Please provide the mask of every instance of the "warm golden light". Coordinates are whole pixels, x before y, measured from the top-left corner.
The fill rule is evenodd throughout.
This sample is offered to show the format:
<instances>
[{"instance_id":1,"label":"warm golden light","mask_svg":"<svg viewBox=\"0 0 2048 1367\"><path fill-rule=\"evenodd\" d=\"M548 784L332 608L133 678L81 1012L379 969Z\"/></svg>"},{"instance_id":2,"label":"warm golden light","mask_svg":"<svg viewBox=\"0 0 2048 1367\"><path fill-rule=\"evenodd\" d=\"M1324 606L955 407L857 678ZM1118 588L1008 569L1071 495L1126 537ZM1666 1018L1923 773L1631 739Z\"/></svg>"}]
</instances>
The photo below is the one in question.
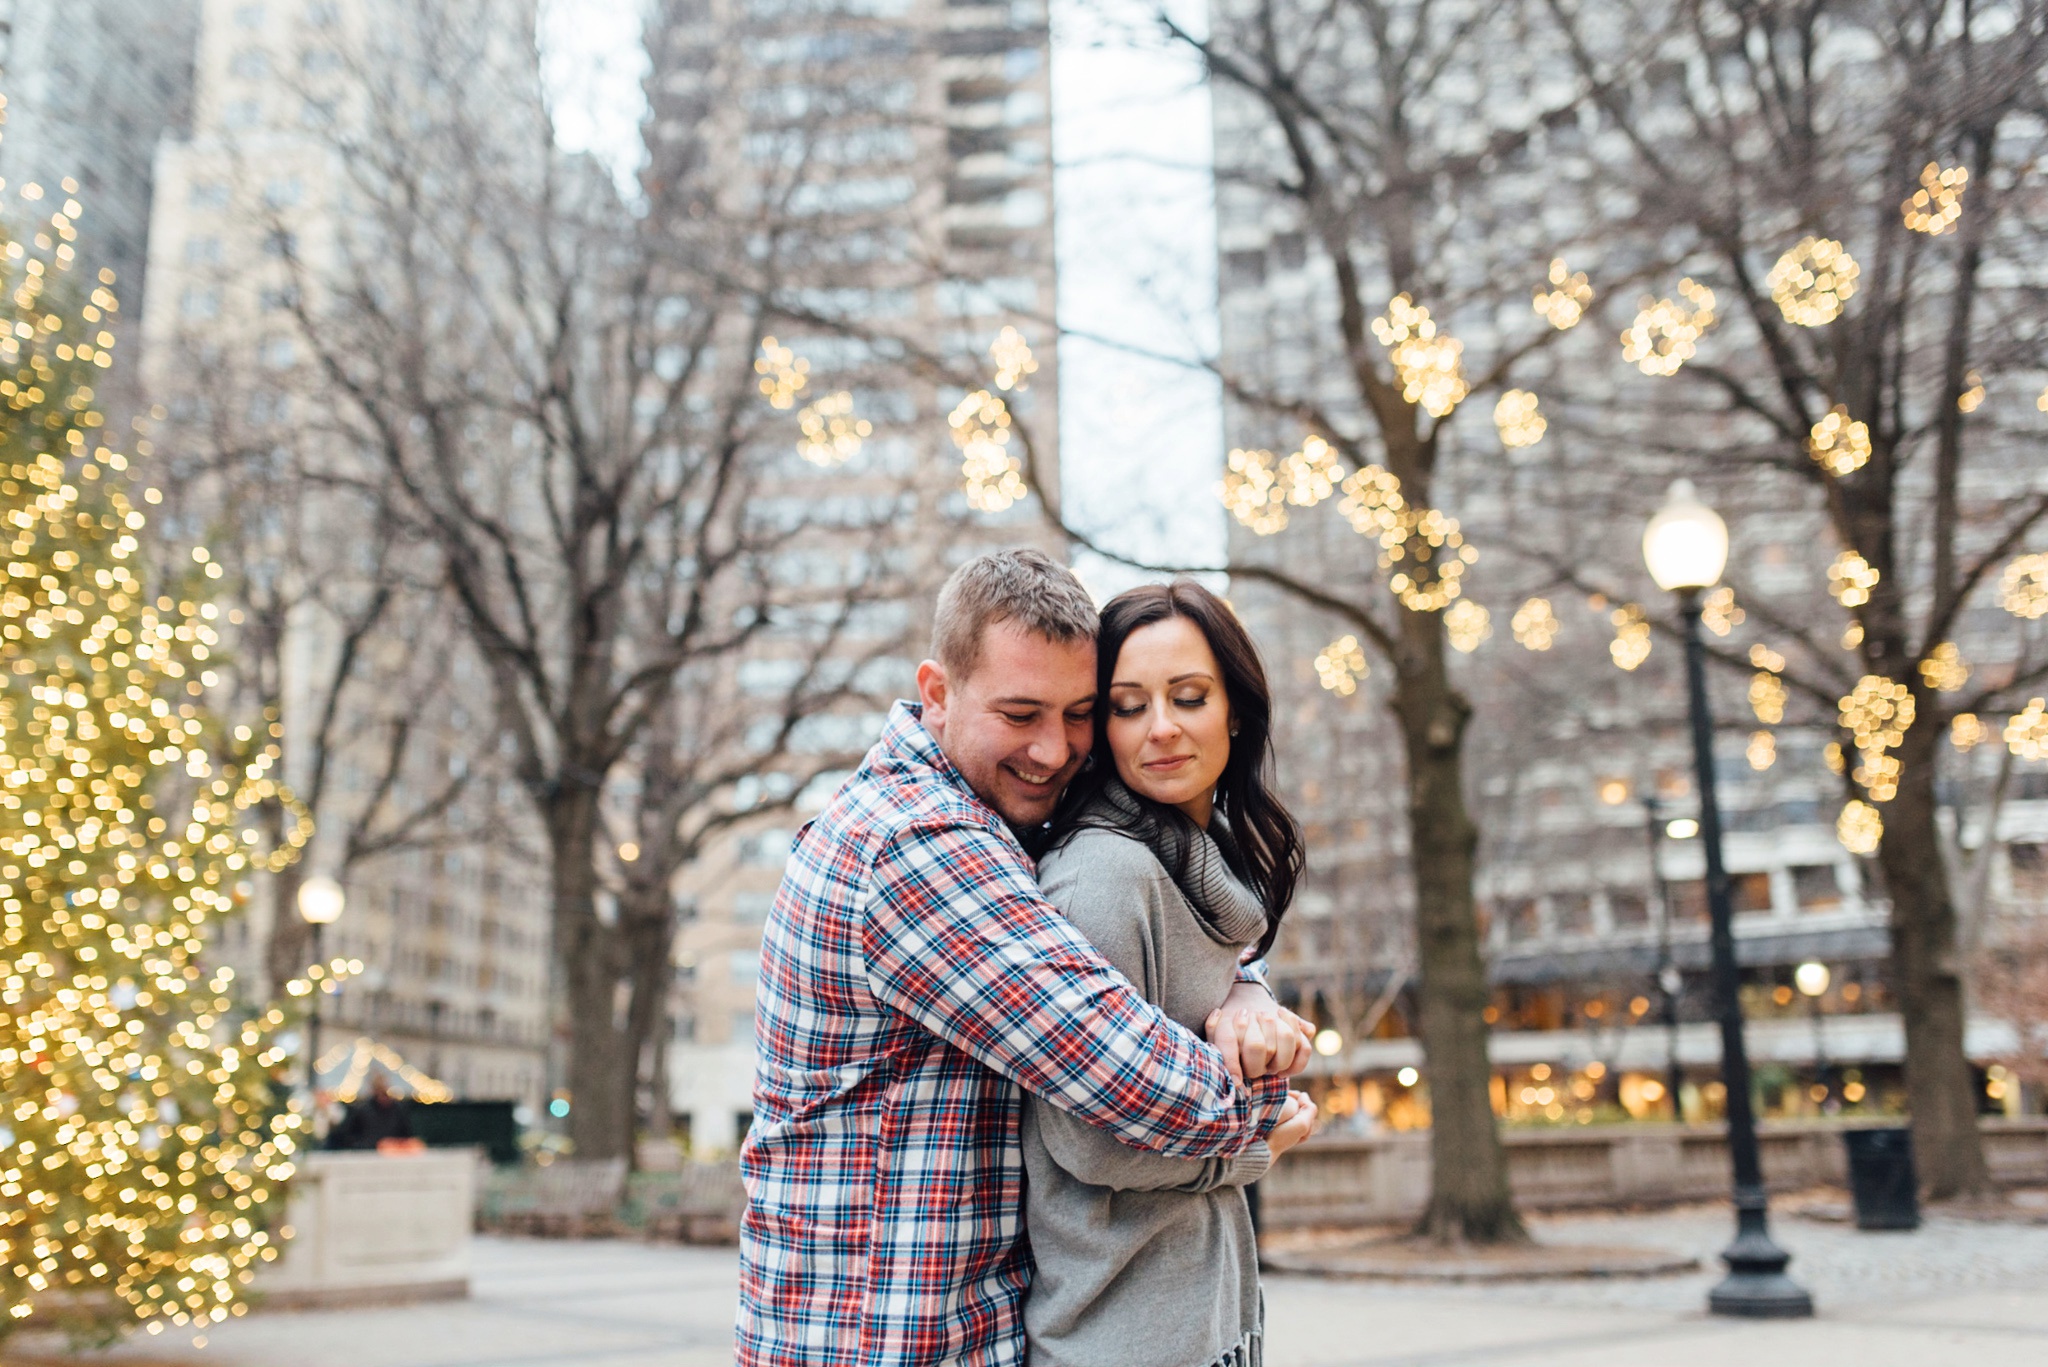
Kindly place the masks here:
<instances>
[{"instance_id":1,"label":"warm golden light","mask_svg":"<svg viewBox=\"0 0 2048 1367\"><path fill-rule=\"evenodd\" d=\"M1937 162L1929 161L1921 172L1919 189L1901 203L1903 223L1910 230L1936 236L1952 230L1959 220L1961 198L1968 186L1969 174L1966 167L1941 168Z\"/></svg>"},{"instance_id":2,"label":"warm golden light","mask_svg":"<svg viewBox=\"0 0 2048 1367\"><path fill-rule=\"evenodd\" d=\"M1560 625L1551 603L1542 597L1532 597L1524 602L1512 616L1510 625L1515 640L1526 649L1539 652L1546 651L1552 647Z\"/></svg>"},{"instance_id":3,"label":"warm golden light","mask_svg":"<svg viewBox=\"0 0 2048 1367\"><path fill-rule=\"evenodd\" d=\"M1766 286L1787 321L1799 327L1819 327L1838 318L1846 301L1854 295L1860 267L1839 241L1809 236L1779 258L1766 278Z\"/></svg>"},{"instance_id":4,"label":"warm golden light","mask_svg":"<svg viewBox=\"0 0 2048 1367\"><path fill-rule=\"evenodd\" d=\"M766 336L761 341L760 354L753 364L759 377L759 391L775 409L784 410L793 407L796 395L808 384L809 362L796 356L792 349L779 343L774 336Z\"/></svg>"},{"instance_id":5,"label":"warm golden light","mask_svg":"<svg viewBox=\"0 0 2048 1367\"><path fill-rule=\"evenodd\" d=\"M1585 272L1570 272L1562 257L1551 260L1548 272L1549 290L1538 287L1533 296L1533 310L1558 330L1568 330L1581 320L1594 295Z\"/></svg>"},{"instance_id":6,"label":"warm golden light","mask_svg":"<svg viewBox=\"0 0 2048 1367\"><path fill-rule=\"evenodd\" d=\"M1844 807L1838 817L1837 826L1838 841L1852 854L1867 855L1874 853L1881 842L1884 828L1882 818L1875 808L1859 800L1851 800Z\"/></svg>"},{"instance_id":7,"label":"warm golden light","mask_svg":"<svg viewBox=\"0 0 2048 1367\"><path fill-rule=\"evenodd\" d=\"M994 372L992 378L997 389L1007 391L1028 389L1028 378L1037 372L1038 364L1024 336L1013 326L1005 325L990 347L990 357Z\"/></svg>"},{"instance_id":8,"label":"warm golden light","mask_svg":"<svg viewBox=\"0 0 2048 1367\"><path fill-rule=\"evenodd\" d=\"M1277 487L1288 504L1301 507L1313 507L1330 497L1344 476L1335 451L1321 436L1312 435L1304 440L1302 447L1281 460L1277 475Z\"/></svg>"},{"instance_id":9,"label":"warm golden light","mask_svg":"<svg viewBox=\"0 0 2048 1367\"><path fill-rule=\"evenodd\" d=\"M1830 593L1844 608L1853 608L1869 603L1872 591L1881 580L1881 573L1854 549L1847 549L1840 553L1827 572Z\"/></svg>"},{"instance_id":10,"label":"warm golden light","mask_svg":"<svg viewBox=\"0 0 2048 1367\"><path fill-rule=\"evenodd\" d=\"M1334 641L1315 657L1313 664L1322 687L1341 696L1350 696L1356 692L1358 685L1369 673L1368 661L1356 636L1347 633Z\"/></svg>"},{"instance_id":11,"label":"warm golden light","mask_svg":"<svg viewBox=\"0 0 2048 1367\"><path fill-rule=\"evenodd\" d=\"M1624 360L1635 365L1646 375L1665 377L1673 375L1696 354L1698 340L1716 323L1715 296L1711 289L1688 278L1678 285L1679 300L1644 297L1635 320L1621 337Z\"/></svg>"},{"instance_id":12,"label":"warm golden light","mask_svg":"<svg viewBox=\"0 0 2048 1367\"><path fill-rule=\"evenodd\" d=\"M872 432L871 422L854 416L852 394L846 390L819 397L800 411L798 416L800 435L797 449L800 457L813 465L827 467L843 464L859 451L863 442Z\"/></svg>"},{"instance_id":13,"label":"warm golden light","mask_svg":"<svg viewBox=\"0 0 2048 1367\"><path fill-rule=\"evenodd\" d=\"M1391 299L1386 314L1372 320L1373 334L1388 350L1403 387L1404 398L1439 419L1448 415L1469 391L1462 369L1462 343L1440 334L1426 307L1414 304L1405 292Z\"/></svg>"},{"instance_id":14,"label":"warm golden light","mask_svg":"<svg viewBox=\"0 0 2048 1367\"><path fill-rule=\"evenodd\" d=\"M1537 396L1529 391L1512 389L1505 392L1497 403L1493 415L1496 428L1503 445L1511 449L1532 447L1541 440L1547 429L1547 422L1541 413Z\"/></svg>"},{"instance_id":15,"label":"warm golden light","mask_svg":"<svg viewBox=\"0 0 2048 1367\"><path fill-rule=\"evenodd\" d=\"M2048 615L2048 553L2035 553L2018 557L2007 565L2001 576L2000 601L2005 610L2015 616L2028 620L2036 620Z\"/></svg>"},{"instance_id":16,"label":"warm golden light","mask_svg":"<svg viewBox=\"0 0 2048 1367\"><path fill-rule=\"evenodd\" d=\"M1652 651L1651 630L1642 608L1635 604L1627 604L1616 608L1610 613L1610 619L1616 629L1616 636L1609 646L1610 655L1614 663L1625 671L1633 671L1646 661Z\"/></svg>"},{"instance_id":17,"label":"warm golden light","mask_svg":"<svg viewBox=\"0 0 2048 1367\"><path fill-rule=\"evenodd\" d=\"M985 389L966 395L949 416L948 423L953 440L962 453L962 485L969 506L977 511L1002 512L1027 495L1020 462L1007 449L1012 436L1010 415L1005 401Z\"/></svg>"},{"instance_id":18,"label":"warm golden light","mask_svg":"<svg viewBox=\"0 0 2048 1367\"><path fill-rule=\"evenodd\" d=\"M1760 772L1770 769L1775 762L1777 755L1774 735L1768 731L1759 730L1752 733L1746 747L1745 756L1752 770Z\"/></svg>"},{"instance_id":19,"label":"warm golden light","mask_svg":"<svg viewBox=\"0 0 2048 1367\"><path fill-rule=\"evenodd\" d=\"M1492 633L1489 612L1484 606L1470 599L1461 599L1447 610L1444 618L1449 641L1453 648L1463 653L1473 653Z\"/></svg>"},{"instance_id":20,"label":"warm golden light","mask_svg":"<svg viewBox=\"0 0 2048 1367\"><path fill-rule=\"evenodd\" d=\"M1287 526L1286 491L1279 481L1272 452L1262 449L1233 449L1228 453L1224 477L1217 487L1217 495L1237 520L1257 534L1263 536L1276 534Z\"/></svg>"},{"instance_id":21,"label":"warm golden light","mask_svg":"<svg viewBox=\"0 0 2048 1367\"><path fill-rule=\"evenodd\" d=\"M1811 427L1807 448L1811 457L1829 473L1838 477L1853 473L1867 463L1873 453L1867 425L1851 419L1846 406L1838 404Z\"/></svg>"},{"instance_id":22,"label":"warm golden light","mask_svg":"<svg viewBox=\"0 0 2048 1367\"><path fill-rule=\"evenodd\" d=\"M1940 692L1954 692L1960 690L1968 681L1971 671L1954 642L1941 642L1919 664L1919 671L1926 685Z\"/></svg>"},{"instance_id":23,"label":"warm golden light","mask_svg":"<svg viewBox=\"0 0 2048 1367\"><path fill-rule=\"evenodd\" d=\"M1788 693L1781 676L1768 670L1759 670L1752 677L1748 692L1748 698L1757 720L1767 725L1776 725L1783 722Z\"/></svg>"},{"instance_id":24,"label":"warm golden light","mask_svg":"<svg viewBox=\"0 0 2048 1367\"><path fill-rule=\"evenodd\" d=\"M2048 758L2048 699L2034 697L2021 712L2012 716L2003 731L2002 738L2012 754L2019 758L2032 761Z\"/></svg>"},{"instance_id":25,"label":"warm golden light","mask_svg":"<svg viewBox=\"0 0 2048 1367\"><path fill-rule=\"evenodd\" d=\"M1950 739L1953 746L1959 752L1966 753L1990 738L1990 731L1975 713L1960 713L1951 719Z\"/></svg>"},{"instance_id":26,"label":"warm golden light","mask_svg":"<svg viewBox=\"0 0 2048 1367\"><path fill-rule=\"evenodd\" d=\"M1746 620L1746 612L1737 604L1734 588L1726 586L1711 589L1703 598L1701 605L1701 620L1704 627L1718 637L1725 637Z\"/></svg>"}]
</instances>

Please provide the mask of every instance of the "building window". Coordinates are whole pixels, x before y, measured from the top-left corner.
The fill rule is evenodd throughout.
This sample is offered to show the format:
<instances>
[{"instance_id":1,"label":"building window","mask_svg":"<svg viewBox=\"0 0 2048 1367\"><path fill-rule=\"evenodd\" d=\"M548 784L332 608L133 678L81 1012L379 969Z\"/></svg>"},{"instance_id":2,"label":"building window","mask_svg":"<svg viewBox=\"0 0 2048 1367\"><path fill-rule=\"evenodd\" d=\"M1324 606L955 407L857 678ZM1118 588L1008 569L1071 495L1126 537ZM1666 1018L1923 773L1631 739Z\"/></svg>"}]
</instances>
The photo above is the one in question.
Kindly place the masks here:
<instances>
[{"instance_id":1,"label":"building window","mask_svg":"<svg viewBox=\"0 0 2048 1367\"><path fill-rule=\"evenodd\" d=\"M1566 934L1589 934L1594 930L1592 899L1588 893L1570 893L1553 897L1553 909L1559 931Z\"/></svg>"},{"instance_id":2,"label":"building window","mask_svg":"<svg viewBox=\"0 0 2048 1367\"><path fill-rule=\"evenodd\" d=\"M2048 895L2048 846L2040 843L2012 843L2007 848L2007 858L2010 869L2014 894L2019 897L2036 898Z\"/></svg>"},{"instance_id":3,"label":"building window","mask_svg":"<svg viewBox=\"0 0 2048 1367\"><path fill-rule=\"evenodd\" d=\"M260 79L268 74L269 66L267 55L259 49L249 48L236 53L230 61L229 70L233 76L243 79Z\"/></svg>"},{"instance_id":4,"label":"building window","mask_svg":"<svg viewBox=\"0 0 2048 1367\"><path fill-rule=\"evenodd\" d=\"M264 20L264 6L260 4L244 4L237 7L234 13L235 22L238 27L250 30L262 28Z\"/></svg>"},{"instance_id":5,"label":"building window","mask_svg":"<svg viewBox=\"0 0 2048 1367\"><path fill-rule=\"evenodd\" d=\"M262 343L259 349L259 360L264 367L275 370L287 369L297 362L294 342L289 338L279 337L269 339Z\"/></svg>"},{"instance_id":6,"label":"building window","mask_svg":"<svg viewBox=\"0 0 2048 1367\"><path fill-rule=\"evenodd\" d=\"M1277 234L1273 240L1273 253L1276 263L1281 269L1292 270L1302 269L1306 265L1307 255L1306 235L1298 232Z\"/></svg>"},{"instance_id":7,"label":"building window","mask_svg":"<svg viewBox=\"0 0 2048 1367\"><path fill-rule=\"evenodd\" d=\"M300 68L309 75L321 75L338 71L342 65L341 56L331 48L314 48L302 53Z\"/></svg>"},{"instance_id":8,"label":"building window","mask_svg":"<svg viewBox=\"0 0 2048 1367\"><path fill-rule=\"evenodd\" d=\"M189 193L189 205L196 209L220 209L226 207L229 199L229 187L223 182L195 182L191 187Z\"/></svg>"},{"instance_id":9,"label":"building window","mask_svg":"<svg viewBox=\"0 0 2048 1367\"><path fill-rule=\"evenodd\" d=\"M261 121L261 106L257 100L239 100L228 103L224 109L224 123L231 129L248 129L257 126Z\"/></svg>"},{"instance_id":10,"label":"building window","mask_svg":"<svg viewBox=\"0 0 2048 1367\"><path fill-rule=\"evenodd\" d=\"M1797 906L1804 911L1820 911L1838 907L1843 900L1835 869L1832 865L1794 866L1791 871Z\"/></svg>"},{"instance_id":11,"label":"building window","mask_svg":"<svg viewBox=\"0 0 2048 1367\"><path fill-rule=\"evenodd\" d=\"M190 265L219 264L223 259L222 243L218 237L195 237L187 240L184 253L185 262Z\"/></svg>"},{"instance_id":12,"label":"building window","mask_svg":"<svg viewBox=\"0 0 2048 1367\"><path fill-rule=\"evenodd\" d=\"M1731 875L1731 895L1733 910L1736 914L1766 913L1772 910L1773 900L1770 876L1766 871Z\"/></svg>"},{"instance_id":13,"label":"building window","mask_svg":"<svg viewBox=\"0 0 2048 1367\"><path fill-rule=\"evenodd\" d=\"M264 191L264 201L269 207L280 208L297 204L303 196L303 186L295 176L275 179L266 184Z\"/></svg>"},{"instance_id":14,"label":"building window","mask_svg":"<svg viewBox=\"0 0 2048 1367\"><path fill-rule=\"evenodd\" d=\"M1705 924L1709 918L1705 884L1703 879L1674 880L1667 885L1672 925Z\"/></svg>"},{"instance_id":15,"label":"building window","mask_svg":"<svg viewBox=\"0 0 2048 1367\"><path fill-rule=\"evenodd\" d=\"M275 312L289 310L296 304L296 291L288 287L275 287L262 290L259 294L259 307L264 312Z\"/></svg>"},{"instance_id":16,"label":"building window","mask_svg":"<svg viewBox=\"0 0 2048 1367\"><path fill-rule=\"evenodd\" d=\"M1505 909L1508 936L1512 940L1531 940L1539 937L1542 932L1542 921L1539 903L1534 899L1521 899L1507 904Z\"/></svg>"},{"instance_id":17,"label":"building window","mask_svg":"<svg viewBox=\"0 0 2048 1367\"><path fill-rule=\"evenodd\" d=\"M1223 259L1223 283L1226 289L1245 289L1258 287L1264 283L1266 271L1266 256L1262 250L1242 250L1225 252Z\"/></svg>"},{"instance_id":18,"label":"building window","mask_svg":"<svg viewBox=\"0 0 2048 1367\"><path fill-rule=\"evenodd\" d=\"M1649 921L1649 900L1638 891L1609 892L1608 897L1611 921L1616 930L1645 926Z\"/></svg>"},{"instance_id":19,"label":"building window","mask_svg":"<svg viewBox=\"0 0 2048 1367\"><path fill-rule=\"evenodd\" d=\"M211 320L219 315L219 292L209 287L193 286L184 291L181 301L181 313L185 318L193 320Z\"/></svg>"}]
</instances>

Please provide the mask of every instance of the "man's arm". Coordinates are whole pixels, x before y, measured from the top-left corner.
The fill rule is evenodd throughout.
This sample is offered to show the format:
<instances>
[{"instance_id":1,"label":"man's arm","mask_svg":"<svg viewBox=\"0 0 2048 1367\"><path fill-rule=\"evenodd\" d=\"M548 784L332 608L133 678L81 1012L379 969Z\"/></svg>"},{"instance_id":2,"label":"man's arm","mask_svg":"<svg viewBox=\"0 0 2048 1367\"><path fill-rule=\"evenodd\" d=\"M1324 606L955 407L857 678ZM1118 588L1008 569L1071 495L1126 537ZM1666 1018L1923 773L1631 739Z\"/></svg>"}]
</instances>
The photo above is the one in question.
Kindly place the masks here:
<instances>
[{"instance_id":1,"label":"man's arm","mask_svg":"<svg viewBox=\"0 0 2048 1367\"><path fill-rule=\"evenodd\" d=\"M935 824L899 832L880 852L862 931L869 986L878 999L1047 1102L1109 1132L1131 1146L1180 1157L1234 1157L1262 1139L1277 1120L1288 1091L1282 1076L1239 1085L1218 1054L1151 1006L1042 896L1015 848L992 832L969 826Z\"/></svg>"}]
</instances>

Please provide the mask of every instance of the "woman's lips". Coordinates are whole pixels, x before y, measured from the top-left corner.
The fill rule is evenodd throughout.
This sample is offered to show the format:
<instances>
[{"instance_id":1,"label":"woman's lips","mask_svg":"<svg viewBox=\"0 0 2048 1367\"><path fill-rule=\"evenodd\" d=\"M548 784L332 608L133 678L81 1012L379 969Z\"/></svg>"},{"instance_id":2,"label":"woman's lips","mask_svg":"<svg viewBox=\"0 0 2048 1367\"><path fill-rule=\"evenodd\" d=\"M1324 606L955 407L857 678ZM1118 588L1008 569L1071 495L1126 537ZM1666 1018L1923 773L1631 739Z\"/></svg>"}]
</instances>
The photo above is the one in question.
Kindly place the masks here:
<instances>
[{"instance_id":1,"label":"woman's lips","mask_svg":"<svg viewBox=\"0 0 2048 1367\"><path fill-rule=\"evenodd\" d=\"M1171 773L1193 760L1193 755L1184 755L1146 762L1142 766L1147 772L1162 773Z\"/></svg>"}]
</instances>

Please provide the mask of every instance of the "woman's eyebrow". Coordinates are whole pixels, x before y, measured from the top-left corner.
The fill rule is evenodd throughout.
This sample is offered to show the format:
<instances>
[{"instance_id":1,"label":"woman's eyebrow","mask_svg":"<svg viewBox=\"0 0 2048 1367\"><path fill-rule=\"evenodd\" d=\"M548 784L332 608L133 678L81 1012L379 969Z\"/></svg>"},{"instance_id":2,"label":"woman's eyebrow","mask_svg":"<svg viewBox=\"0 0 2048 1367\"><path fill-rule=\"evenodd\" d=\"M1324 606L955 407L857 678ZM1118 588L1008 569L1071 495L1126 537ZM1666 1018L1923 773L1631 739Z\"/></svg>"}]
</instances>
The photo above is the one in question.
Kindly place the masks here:
<instances>
[{"instance_id":1,"label":"woman's eyebrow","mask_svg":"<svg viewBox=\"0 0 2048 1367\"><path fill-rule=\"evenodd\" d=\"M1202 680L1213 681L1213 676L1205 671L1194 671L1174 676L1167 681L1170 686L1190 680ZM1144 688L1143 684L1136 681L1123 680L1111 682L1110 688Z\"/></svg>"}]
</instances>

